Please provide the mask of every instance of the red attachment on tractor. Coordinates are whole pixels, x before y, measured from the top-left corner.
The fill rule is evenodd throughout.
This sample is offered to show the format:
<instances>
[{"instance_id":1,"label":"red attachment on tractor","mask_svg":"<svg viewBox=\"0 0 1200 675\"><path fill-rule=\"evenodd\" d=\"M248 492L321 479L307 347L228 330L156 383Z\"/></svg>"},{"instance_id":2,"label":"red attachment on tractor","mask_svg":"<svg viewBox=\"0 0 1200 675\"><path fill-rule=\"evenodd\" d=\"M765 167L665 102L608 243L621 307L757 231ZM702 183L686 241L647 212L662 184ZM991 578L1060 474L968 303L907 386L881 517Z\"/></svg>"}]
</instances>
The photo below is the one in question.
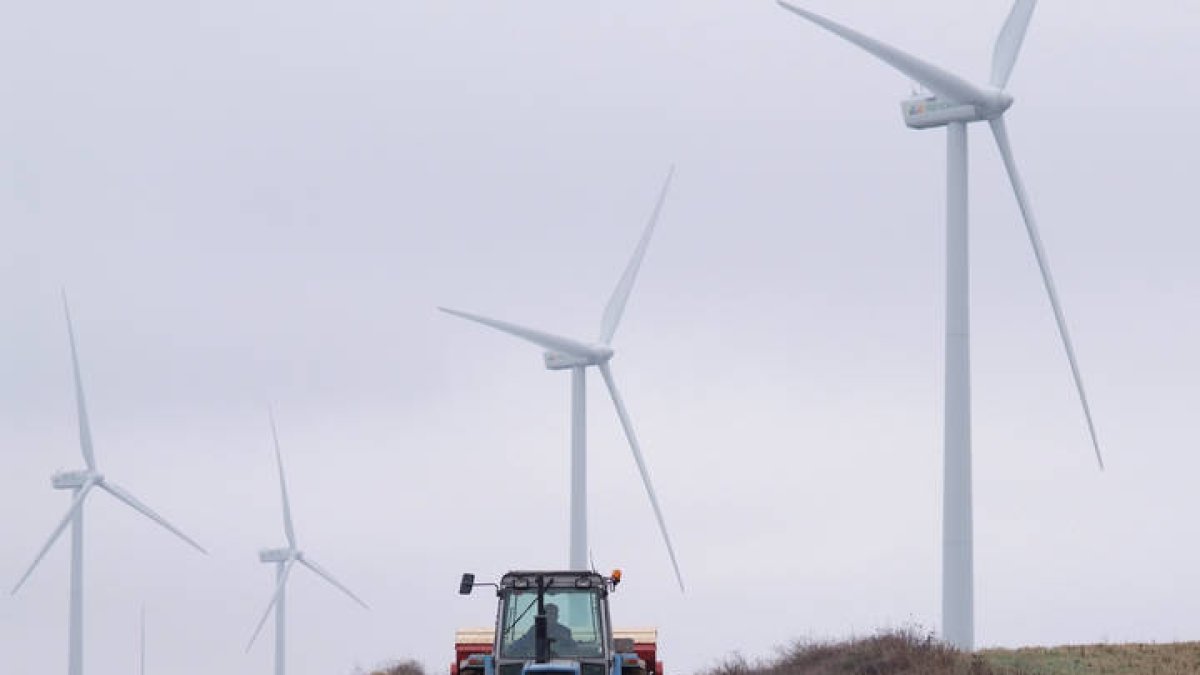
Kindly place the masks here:
<instances>
[{"instance_id":1,"label":"red attachment on tractor","mask_svg":"<svg viewBox=\"0 0 1200 675\"><path fill-rule=\"evenodd\" d=\"M458 675L465 662L473 657L479 661L480 668L482 668L482 657L492 653L494 637L493 628L473 628L456 631L455 640L455 659L450 668L450 675Z\"/></svg>"}]
</instances>

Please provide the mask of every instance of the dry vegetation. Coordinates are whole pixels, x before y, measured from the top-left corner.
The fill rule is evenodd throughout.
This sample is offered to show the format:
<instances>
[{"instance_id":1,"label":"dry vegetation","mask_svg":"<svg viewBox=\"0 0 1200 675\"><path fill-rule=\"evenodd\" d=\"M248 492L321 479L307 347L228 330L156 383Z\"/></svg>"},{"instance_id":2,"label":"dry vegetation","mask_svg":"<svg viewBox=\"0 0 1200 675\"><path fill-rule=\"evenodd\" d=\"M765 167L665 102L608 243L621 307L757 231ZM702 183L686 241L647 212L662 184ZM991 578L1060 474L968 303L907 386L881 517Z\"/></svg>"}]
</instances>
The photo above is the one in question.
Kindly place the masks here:
<instances>
[{"instance_id":1,"label":"dry vegetation","mask_svg":"<svg viewBox=\"0 0 1200 675\"><path fill-rule=\"evenodd\" d=\"M881 633L871 637L844 642L819 642L801 641L781 650L776 657L752 663L739 656L730 657L699 675L1041 675L1036 671L995 663L980 655L964 654L938 641L931 635L921 634L914 630L898 630Z\"/></svg>"},{"instance_id":2,"label":"dry vegetation","mask_svg":"<svg viewBox=\"0 0 1200 675\"><path fill-rule=\"evenodd\" d=\"M1200 674L1200 643L1096 645L1008 650L990 649L967 655L938 642L933 636L912 630L882 632L872 637L842 642L798 642L782 650L773 658L751 663L739 655L730 657L698 675L1195 675Z\"/></svg>"},{"instance_id":3,"label":"dry vegetation","mask_svg":"<svg viewBox=\"0 0 1200 675\"><path fill-rule=\"evenodd\" d=\"M371 671L366 675L427 675L422 664L414 660L405 660L393 662L387 665Z\"/></svg>"},{"instance_id":4,"label":"dry vegetation","mask_svg":"<svg viewBox=\"0 0 1200 675\"><path fill-rule=\"evenodd\" d=\"M1095 645L1007 650L990 649L971 654L962 653L939 642L932 635L909 629L882 632L872 637L840 642L799 641L779 651L775 657L752 662L739 655L730 656L696 675L1200 675L1200 642L1164 644ZM415 660L395 662L361 675L427 675L424 667Z\"/></svg>"},{"instance_id":5,"label":"dry vegetation","mask_svg":"<svg viewBox=\"0 0 1200 675\"><path fill-rule=\"evenodd\" d=\"M1200 642L1164 644L1091 645L1048 648L1026 648L1014 650L985 650L980 654L991 663L1023 669L1033 675L1194 675L1200 672Z\"/></svg>"}]
</instances>

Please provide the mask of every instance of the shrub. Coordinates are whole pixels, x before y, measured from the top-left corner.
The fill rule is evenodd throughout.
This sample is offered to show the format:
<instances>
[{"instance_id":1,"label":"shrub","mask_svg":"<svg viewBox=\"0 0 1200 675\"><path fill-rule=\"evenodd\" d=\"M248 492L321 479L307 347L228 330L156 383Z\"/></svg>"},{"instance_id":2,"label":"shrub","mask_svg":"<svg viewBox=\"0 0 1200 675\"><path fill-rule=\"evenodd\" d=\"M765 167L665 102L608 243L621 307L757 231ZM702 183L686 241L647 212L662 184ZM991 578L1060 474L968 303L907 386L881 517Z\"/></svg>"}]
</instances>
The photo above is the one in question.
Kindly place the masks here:
<instances>
[{"instance_id":1,"label":"shrub","mask_svg":"<svg viewBox=\"0 0 1200 675\"><path fill-rule=\"evenodd\" d=\"M781 649L776 657L752 663L736 653L699 675L1031 675L1026 671L1014 668L993 666L977 655L963 653L936 639L931 635L911 628L881 632L870 637L841 642L797 641Z\"/></svg>"},{"instance_id":2,"label":"shrub","mask_svg":"<svg viewBox=\"0 0 1200 675\"><path fill-rule=\"evenodd\" d=\"M421 663L411 659L396 661L370 672L369 675L426 675L425 667Z\"/></svg>"}]
</instances>

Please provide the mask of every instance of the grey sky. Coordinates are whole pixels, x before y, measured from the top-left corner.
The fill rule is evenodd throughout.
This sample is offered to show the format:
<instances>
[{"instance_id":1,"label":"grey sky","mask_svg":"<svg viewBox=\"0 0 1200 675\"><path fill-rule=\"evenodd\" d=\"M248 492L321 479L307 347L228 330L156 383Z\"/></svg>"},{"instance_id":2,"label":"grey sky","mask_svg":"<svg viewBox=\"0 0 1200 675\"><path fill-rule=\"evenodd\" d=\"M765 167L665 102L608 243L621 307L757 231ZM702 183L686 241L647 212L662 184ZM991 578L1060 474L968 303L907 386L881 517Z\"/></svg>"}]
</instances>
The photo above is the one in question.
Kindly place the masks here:
<instances>
[{"instance_id":1,"label":"grey sky","mask_svg":"<svg viewBox=\"0 0 1200 675\"><path fill-rule=\"evenodd\" d=\"M374 607L368 613L309 575L296 575L289 597L291 674L342 673L400 655L448 666L454 627L490 623L491 599L455 596L457 576L566 562L568 376L544 371L537 348L434 311L441 304L588 337L644 226L667 165L677 164L676 181L615 343L614 369L644 447L689 588L681 597L615 416L594 376L589 391L591 544L598 566L627 571L612 610L619 625L658 625L668 670L689 672L734 649L757 655L796 636L838 636L912 622L938 627L944 133L905 130L897 103L910 89L903 77L767 1L439 3L211 2L189 7L122 0L102 4L12 3L0 24L0 304L7 319L0 326L0 589L15 583L69 503L48 481L55 469L80 467L60 286L71 295L100 468L212 550L206 559L101 493L87 507L87 672L126 673L135 669L138 605L147 605L151 673L264 673L270 661L270 632L247 656L242 649L271 592L273 573L256 551L284 543L265 406L276 406L300 545ZM1065 307L1110 470L1099 473L1018 211L990 137L971 130L972 304L978 642L983 645L1193 639L1200 633L1200 554L1194 527L1200 323L1195 218L1198 4L1182 0L1129 4L1106 1L1040 5L1012 79L1009 127ZM807 6L981 80L1008 3L809 2ZM61 541L18 596L0 598L0 673L65 671L67 546Z\"/></svg>"}]
</instances>

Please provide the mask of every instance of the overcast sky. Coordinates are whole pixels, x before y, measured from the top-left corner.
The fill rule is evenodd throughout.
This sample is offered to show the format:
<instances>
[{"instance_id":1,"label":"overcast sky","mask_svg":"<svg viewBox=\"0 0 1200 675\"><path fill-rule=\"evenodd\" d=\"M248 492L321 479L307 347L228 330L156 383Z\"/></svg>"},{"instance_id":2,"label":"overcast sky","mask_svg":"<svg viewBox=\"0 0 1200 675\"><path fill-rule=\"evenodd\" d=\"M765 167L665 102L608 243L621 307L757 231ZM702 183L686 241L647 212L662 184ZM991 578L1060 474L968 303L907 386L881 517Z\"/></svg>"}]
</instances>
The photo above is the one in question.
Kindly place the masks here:
<instances>
[{"instance_id":1,"label":"overcast sky","mask_svg":"<svg viewBox=\"0 0 1200 675\"><path fill-rule=\"evenodd\" d=\"M439 673L451 662L454 628L491 623L494 598L456 596L458 575L566 564L569 375L544 370L538 348L435 311L445 304L590 340L672 162L677 176L616 341L613 368L640 436L689 589L681 595L616 417L593 370L589 384L590 545L598 568L626 570L611 611L619 626L658 626L667 670L690 673L737 649L754 657L797 637L842 637L910 623L937 630L940 610L941 397L944 272L944 132L906 130L898 108L911 83L889 68L766 0L442 2L223 0L189 4L115 0L103 3L8 3L0 26L0 544L0 589L15 584L70 502L48 482L55 470L81 467L60 288L70 293L100 469L210 549L207 558L101 492L86 506L86 667L92 675L135 672L138 606L147 607L149 673L242 675L270 670L271 627L247 655L243 649L272 591L274 571L256 553L284 542L266 406L275 407L300 546L373 606L366 612L302 569L289 587L289 673L339 675L395 657L415 657ZM981 646L1200 639L1196 410L1200 407L1196 181L1200 5L1191 0L1041 4L1010 83L1009 130L1063 300L1109 470L1100 472L1011 190L986 127L970 129L977 641ZM810 1L807 6L983 82L1008 2ZM16 597L0 596L0 673L65 672L68 540L63 538Z\"/></svg>"}]
</instances>

